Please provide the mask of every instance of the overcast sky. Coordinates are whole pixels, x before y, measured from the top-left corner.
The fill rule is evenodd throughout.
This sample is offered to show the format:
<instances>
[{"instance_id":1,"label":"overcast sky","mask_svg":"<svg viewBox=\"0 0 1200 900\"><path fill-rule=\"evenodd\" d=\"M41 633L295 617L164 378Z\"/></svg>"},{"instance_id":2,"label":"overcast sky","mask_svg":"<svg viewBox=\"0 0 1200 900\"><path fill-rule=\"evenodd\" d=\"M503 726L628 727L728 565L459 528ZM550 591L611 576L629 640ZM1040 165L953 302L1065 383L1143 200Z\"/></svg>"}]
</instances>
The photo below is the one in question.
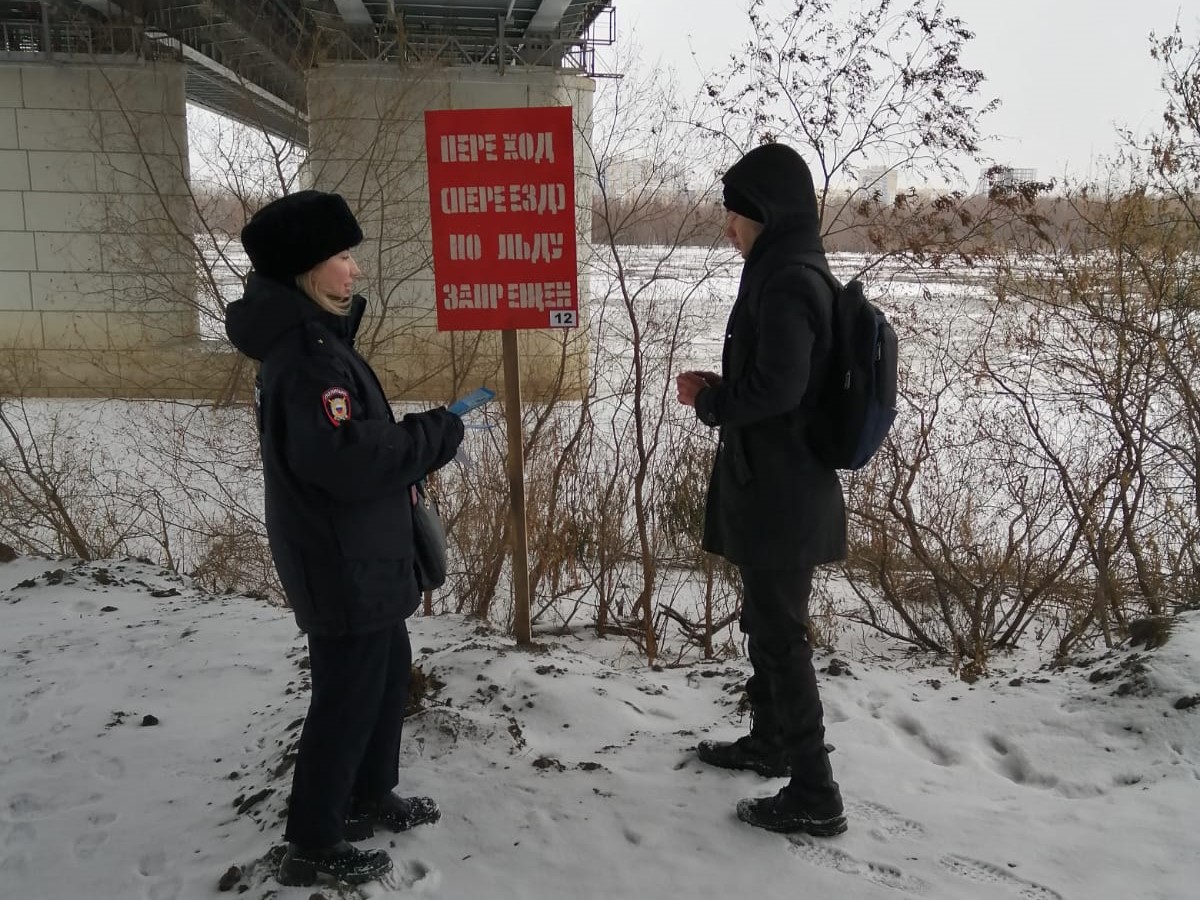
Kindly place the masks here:
<instances>
[{"instance_id":1,"label":"overcast sky","mask_svg":"<svg viewBox=\"0 0 1200 900\"><path fill-rule=\"evenodd\" d=\"M1000 98L1003 106L983 123L983 132L998 135L984 147L994 158L1015 167L1036 167L1040 178L1059 177L1065 170L1086 177L1095 158L1110 153L1116 145L1115 126L1126 125L1142 131L1157 127L1163 105L1157 66L1147 52L1150 32L1166 33L1178 19L1192 40L1200 35L1200 14L1172 0L945 0L946 9L963 20L977 36L968 46L964 61L986 73L988 96ZM719 70L750 35L745 0L616 0L619 42L638 41L648 61L661 54L663 62L673 64L682 78L698 81L698 69ZM771 0L782 8L790 7L792 0ZM845 8L852 9L854 0L844 0Z\"/></svg>"}]
</instances>

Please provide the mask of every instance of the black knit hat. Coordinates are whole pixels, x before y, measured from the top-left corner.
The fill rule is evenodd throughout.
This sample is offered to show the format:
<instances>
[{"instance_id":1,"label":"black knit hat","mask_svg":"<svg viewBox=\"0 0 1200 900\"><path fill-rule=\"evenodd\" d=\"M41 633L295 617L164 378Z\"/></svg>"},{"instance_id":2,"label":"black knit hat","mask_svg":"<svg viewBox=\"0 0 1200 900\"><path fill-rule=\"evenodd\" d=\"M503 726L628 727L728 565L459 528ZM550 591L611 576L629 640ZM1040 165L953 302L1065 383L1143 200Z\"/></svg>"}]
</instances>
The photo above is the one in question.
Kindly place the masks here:
<instances>
[{"instance_id":1,"label":"black knit hat","mask_svg":"<svg viewBox=\"0 0 1200 900\"><path fill-rule=\"evenodd\" d=\"M759 223L765 222L765 217L761 209L740 191L726 183L723 188L723 203L726 209Z\"/></svg>"},{"instance_id":2,"label":"black knit hat","mask_svg":"<svg viewBox=\"0 0 1200 900\"><path fill-rule=\"evenodd\" d=\"M347 203L340 195L313 190L307 190L283 196L257 211L241 231L241 240L254 270L263 276L286 283L327 259L360 243L363 239L363 233Z\"/></svg>"}]
</instances>

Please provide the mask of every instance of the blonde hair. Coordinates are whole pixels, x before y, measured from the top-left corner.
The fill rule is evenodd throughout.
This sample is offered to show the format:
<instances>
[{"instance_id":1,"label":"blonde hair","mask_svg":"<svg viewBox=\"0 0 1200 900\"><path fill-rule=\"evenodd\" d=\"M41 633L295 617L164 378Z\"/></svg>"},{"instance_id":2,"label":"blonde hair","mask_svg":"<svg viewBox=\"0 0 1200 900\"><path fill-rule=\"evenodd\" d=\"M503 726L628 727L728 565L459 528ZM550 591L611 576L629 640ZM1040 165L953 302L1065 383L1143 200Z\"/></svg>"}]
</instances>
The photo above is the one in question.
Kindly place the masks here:
<instances>
[{"instance_id":1,"label":"blonde hair","mask_svg":"<svg viewBox=\"0 0 1200 900\"><path fill-rule=\"evenodd\" d=\"M352 298L339 296L318 291L313 281L312 275L315 270L311 269L296 276L295 282L298 289L307 296L322 309L335 315L346 316L350 314L352 303Z\"/></svg>"}]
</instances>

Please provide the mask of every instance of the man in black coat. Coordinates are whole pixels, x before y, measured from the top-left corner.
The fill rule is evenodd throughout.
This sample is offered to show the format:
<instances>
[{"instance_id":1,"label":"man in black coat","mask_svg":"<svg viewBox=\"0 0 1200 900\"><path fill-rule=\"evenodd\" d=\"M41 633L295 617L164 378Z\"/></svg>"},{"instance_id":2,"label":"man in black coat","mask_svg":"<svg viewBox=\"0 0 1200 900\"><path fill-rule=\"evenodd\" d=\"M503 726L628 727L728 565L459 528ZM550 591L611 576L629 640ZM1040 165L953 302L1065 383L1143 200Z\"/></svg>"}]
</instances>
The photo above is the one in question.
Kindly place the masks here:
<instances>
[{"instance_id":1,"label":"man in black coat","mask_svg":"<svg viewBox=\"0 0 1200 900\"><path fill-rule=\"evenodd\" d=\"M697 755L709 764L791 779L775 796L741 801L736 812L744 822L776 831L831 835L846 831L842 799L829 762L808 624L814 566L845 558L846 524L843 494L836 472L821 463L810 448L810 436L823 426L816 402L823 385L832 345L832 292L815 268L829 271L820 235L820 219L811 173L795 150L780 144L765 144L750 151L723 176L727 237L745 259L738 294L726 326L721 373L687 371L677 377L678 402L694 407L700 422L719 429L719 443L707 499L703 547L737 565L743 584L742 630L746 633L753 672L746 687L752 711L751 733L733 742L701 741Z\"/></svg>"}]
</instances>

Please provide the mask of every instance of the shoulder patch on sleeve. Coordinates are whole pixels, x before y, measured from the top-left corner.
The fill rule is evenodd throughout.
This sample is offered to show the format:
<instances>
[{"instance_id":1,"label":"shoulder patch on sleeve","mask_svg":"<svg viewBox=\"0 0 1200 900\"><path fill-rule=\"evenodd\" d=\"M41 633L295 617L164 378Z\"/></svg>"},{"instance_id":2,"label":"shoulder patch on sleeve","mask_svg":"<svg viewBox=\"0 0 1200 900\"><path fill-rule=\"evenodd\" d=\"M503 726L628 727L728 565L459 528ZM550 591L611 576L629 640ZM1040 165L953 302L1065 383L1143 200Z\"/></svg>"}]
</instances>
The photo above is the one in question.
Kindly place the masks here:
<instances>
[{"instance_id":1,"label":"shoulder patch on sleeve","mask_svg":"<svg viewBox=\"0 0 1200 900\"><path fill-rule=\"evenodd\" d=\"M340 387L331 387L322 394L322 402L325 413L333 425L337 428L343 422L350 420L351 416L351 403L348 391Z\"/></svg>"}]
</instances>

